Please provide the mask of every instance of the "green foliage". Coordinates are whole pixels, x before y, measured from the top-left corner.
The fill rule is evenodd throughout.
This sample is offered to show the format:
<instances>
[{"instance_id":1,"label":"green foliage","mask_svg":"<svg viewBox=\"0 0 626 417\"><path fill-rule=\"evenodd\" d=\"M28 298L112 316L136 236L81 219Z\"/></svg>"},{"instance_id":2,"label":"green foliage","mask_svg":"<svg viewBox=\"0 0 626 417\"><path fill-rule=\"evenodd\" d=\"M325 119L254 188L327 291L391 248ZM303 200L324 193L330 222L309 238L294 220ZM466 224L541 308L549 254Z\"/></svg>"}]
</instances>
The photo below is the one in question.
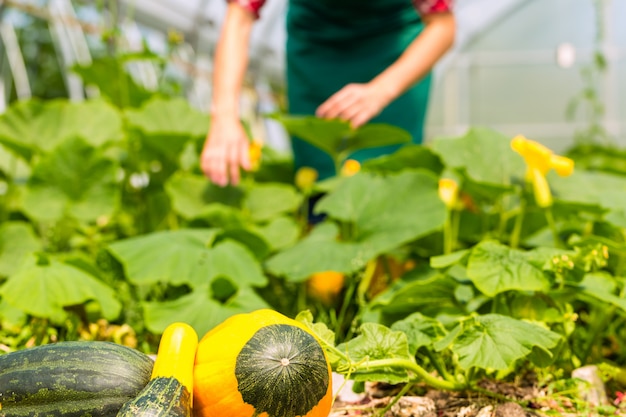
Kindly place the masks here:
<instances>
[{"instance_id":1,"label":"green foliage","mask_svg":"<svg viewBox=\"0 0 626 417\"><path fill-rule=\"evenodd\" d=\"M363 163L362 171L350 177L336 176L313 188L324 194L313 210L326 216L323 222L309 226L305 215L311 190L300 190L286 174L285 161L264 149L260 170L244 173L240 185L221 188L207 181L198 168L198 151L209 127L208 118L180 99L134 89L103 90L103 99L74 103L63 100L16 102L0 119L0 179L5 186L0 214L0 343L22 344L33 335L42 343L53 338L78 338L81 331L101 319L130 326L143 334L144 350L154 350L154 336L174 321L189 322L201 335L233 314L270 307L298 317L321 337L335 370L357 380L379 380L393 383L423 381L437 388L482 390L477 383L483 377L506 377L525 367L557 366L565 370L609 360L623 367L626 361L625 334L626 197L622 171L611 168L610 152L565 178L547 175L554 205L539 208L526 182L524 160L511 149L509 137L485 128L473 128L460 137L435 139L430 146L407 144L394 154ZM373 125L355 130L341 122L289 116L276 116L288 129L329 153L339 165L356 148L408 142L406 133L384 125ZM344 285L329 299L316 297L310 275L329 271L344 273ZM453 204L446 206L439 195L440 178L453 178L459 187ZM100 84L103 63L95 63L87 79Z\"/></svg>"}]
</instances>

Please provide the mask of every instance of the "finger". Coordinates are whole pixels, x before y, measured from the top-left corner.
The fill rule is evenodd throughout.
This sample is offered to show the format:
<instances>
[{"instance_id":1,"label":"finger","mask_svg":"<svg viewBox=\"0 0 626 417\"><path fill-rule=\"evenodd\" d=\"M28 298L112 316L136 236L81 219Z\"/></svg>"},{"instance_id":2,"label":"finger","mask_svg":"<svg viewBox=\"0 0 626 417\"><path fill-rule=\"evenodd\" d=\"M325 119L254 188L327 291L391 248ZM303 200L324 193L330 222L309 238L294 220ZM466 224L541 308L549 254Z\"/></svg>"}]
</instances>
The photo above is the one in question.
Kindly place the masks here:
<instances>
[{"instance_id":1,"label":"finger","mask_svg":"<svg viewBox=\"0 0 626 417\"><path fill-rule=\"evenodd\" d=\"M337 116L344 108L351 105L354 101L358 100L358 94L354 86L348 85L333 95L318 107L316 114L320 117L332 118Z\"/></svg>"},{"instance_id":2,"label":"finger","mask_svg":"<svg viewBox=\"0 0 626 417\"><path fill-rule=\"evenodd\" d=\"M233 144L233 146L230 146L228 150L228 155L226 159L228 167L227 168L229 178L229 182L233 185L238 185L240 178L240 147Z\"/></svg>"},{"instance_id":3,"label":"finger","mask_svg":"<svg viewBox=\"0 0 626 417\"><path fill-rule=\"evenodd\" d=\"M250 152L250 144L248 140L244 140L240 141L239 158L238 163L244 170L248 171L251 169Z\"/></svg>"},{"instance_id":4,"label":"finger","mask_svg":"<svg viewBox=\"0 0 626 417\"><path fill-rule=\"evenodd\" d=\"M228 162L226 153L227 149L224 145L220 145L209 155L208 166L211 181L219 186L224 186L228 184L227 166Z\"/></svg>"}]
</instances>

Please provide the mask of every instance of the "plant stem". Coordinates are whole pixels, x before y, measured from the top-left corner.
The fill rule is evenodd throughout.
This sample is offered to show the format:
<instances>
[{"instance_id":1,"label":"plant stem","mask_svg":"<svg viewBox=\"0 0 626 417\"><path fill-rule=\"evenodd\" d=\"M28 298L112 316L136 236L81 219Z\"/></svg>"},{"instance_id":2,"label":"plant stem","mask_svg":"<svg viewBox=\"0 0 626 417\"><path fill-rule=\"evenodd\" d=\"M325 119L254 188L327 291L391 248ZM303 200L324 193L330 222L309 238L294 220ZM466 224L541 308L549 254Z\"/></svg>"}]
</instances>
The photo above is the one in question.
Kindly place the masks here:
<instances>
[{"instance_id":1,"label":"plant stem","mask_svg":"<svg viewBox=\"0 0 626 417\"><path fill-rule=\"evenodd\" d=\"M455 381L443 379L439 379L430 374L423 368L412 361L405 359L396 359L383 359L364 362L355 366L354 372L365 371L370 372L374 370L381 370L387 368L404 369L415 374L422 380L433 388L446 390L457 391L467 388L466 384L462 384Z\"/></svg>"},{"instance_id":2,"label":"plant stem","mask_svg":"<svg viewBox=\"0 0 626 417\"><path fill-rule=\"evenodd\" d=\"M446 213L446 217L443 228L443 254L448 254L452 253L454 247L453 234L453 227L452 223L453 209L448 208Z\"/></svg>"},{"instance_id":3,"label":"plant stem","mask_svg":"<svg viewBox=\"0 0 626 417\"><path fill-rule=\"evenodd\" d=\"M555 246L557 248L561 248L562 246L554 218L551 207L546 207L544 211L545 215L548 225L552 232Z\"/></svg>"},{"instance_id":4,"label":"plant stem","mask_svg":"<svg viewBox=\"0 0 626 417\"><path fill-rule=\"evenodd\" d=\"M520 242L522 227L523 223L526 212L526 204L527 204L525 199L521 198L520 200L519 211L516 217L513 229L511 233L510 240L510 246L513 248L518 248Z\"/></svg>"}]
</instances>

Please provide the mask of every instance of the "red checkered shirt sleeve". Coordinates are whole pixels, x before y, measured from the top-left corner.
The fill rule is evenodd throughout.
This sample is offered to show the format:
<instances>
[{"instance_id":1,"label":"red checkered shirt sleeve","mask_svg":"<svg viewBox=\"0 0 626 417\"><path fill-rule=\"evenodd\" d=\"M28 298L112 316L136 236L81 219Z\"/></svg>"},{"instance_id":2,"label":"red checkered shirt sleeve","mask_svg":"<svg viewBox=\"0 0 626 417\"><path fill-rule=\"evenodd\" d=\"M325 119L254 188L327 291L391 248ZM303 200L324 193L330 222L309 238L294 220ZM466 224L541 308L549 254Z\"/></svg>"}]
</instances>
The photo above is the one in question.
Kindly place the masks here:
<instances>
[{"instance_id":1,"label":"red checkered shirt sleeve","mask_svg":"<svg viewBox=\"0 0 626 417\"><path fill-rule=\"evenodd\" d=\"M230 3L231 2L237 3L245 9L249 11L257 18L259 17L259 13L261 8L264 4L266 0L226 0Z\"/></svg>"},{"instance_id":2,"label":"red checkered shirt sleeve","mask_svg":"<svg viewBox=\"0 0 626 417\"><path fill-rule=\"evenodd\" d=\"M412 0L413 4L417 10L422 16L435 13L452 12L453 8L453 0Z\"/></svg>"}]
</instances>

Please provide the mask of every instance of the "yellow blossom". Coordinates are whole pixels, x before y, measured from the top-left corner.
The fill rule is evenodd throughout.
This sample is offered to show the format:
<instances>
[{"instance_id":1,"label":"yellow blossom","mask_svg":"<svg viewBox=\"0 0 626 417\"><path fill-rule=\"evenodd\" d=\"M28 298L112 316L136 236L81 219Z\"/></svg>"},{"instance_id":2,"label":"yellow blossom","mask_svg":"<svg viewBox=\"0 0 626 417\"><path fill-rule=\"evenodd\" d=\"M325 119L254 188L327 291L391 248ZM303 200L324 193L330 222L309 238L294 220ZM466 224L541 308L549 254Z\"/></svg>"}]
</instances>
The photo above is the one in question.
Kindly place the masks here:
<instances>
[{"instance_id":1,"label":"yellow blossom","mask_svg":"<svg viewBox=\"0 0 626 417\"><path fill-rule=\"evenodd\" d=\"M344 162L344 163L341 170L341 175L344 176L351 176L355 174L360 171L361 166L359 162L353 159L349 159Z\"/></svg>"},{"instance_id":2,"label":"yellow blossom","mask_svg":"<svg viewBox=\"0 0 626 417\"><path fill-rule=\"evenodd\" d=\"M541 207L549 207L552 203L552 195L546 177L547 173L553 168L559 176L568 176L572 174L574 167L574 162L570 159L562 156L556 155L549 149L543 145L535 141L530 140L521 135L512 138L511 145L512 149L522 156L527 166L526 179L532 184L536 202Z\"/></svg>"},{"instance_id":3,"label":"yellow blossom","mask_svg":"<svg viewBox=\"0 0 626 417\"><path fill-rule=\"evenodd\" d=\"M295 175L295 184L300 190L305 191L310 191L318 177L318 172L314 168L305 166L300 168L299 168Z\"/></svg>"},{"instance_id":4,"label":"yellow blossom","mask_svg":"<svg viewBox=\"0 0 626 417\"><path fill-rule=\"evenodd\" d=\"M438 192L440 198L449 209L453 209L458 206L459 188L458 183L452 179L448 178L441 178L439 181Z\"/></svg>"},{"instance_id":5,"label":"yellow blossom","mask_svg":"<svg viewBox=\"0 0 626 417\"><path fill-rule=\"evenodd\" d=\"M310 276L307 282L307 286L310 294L327 305L332 303L332 302L340 292L344 286L345 278L344 274L334 271L326 271L324 272L316 273Z\"/></svg>"},{"instance_id":6,"label":"yellow blossom","mask_svg":"<svg viewBox=\"0 0 626 417\"><path fill-rule=\"evenodd\" d=\"M262 153L262 149L263 145L261 141L253 140L250 144L248 150L248 155L250 163L251 170L257 170L260 164Z\"/></svg>"}]
</instances>

